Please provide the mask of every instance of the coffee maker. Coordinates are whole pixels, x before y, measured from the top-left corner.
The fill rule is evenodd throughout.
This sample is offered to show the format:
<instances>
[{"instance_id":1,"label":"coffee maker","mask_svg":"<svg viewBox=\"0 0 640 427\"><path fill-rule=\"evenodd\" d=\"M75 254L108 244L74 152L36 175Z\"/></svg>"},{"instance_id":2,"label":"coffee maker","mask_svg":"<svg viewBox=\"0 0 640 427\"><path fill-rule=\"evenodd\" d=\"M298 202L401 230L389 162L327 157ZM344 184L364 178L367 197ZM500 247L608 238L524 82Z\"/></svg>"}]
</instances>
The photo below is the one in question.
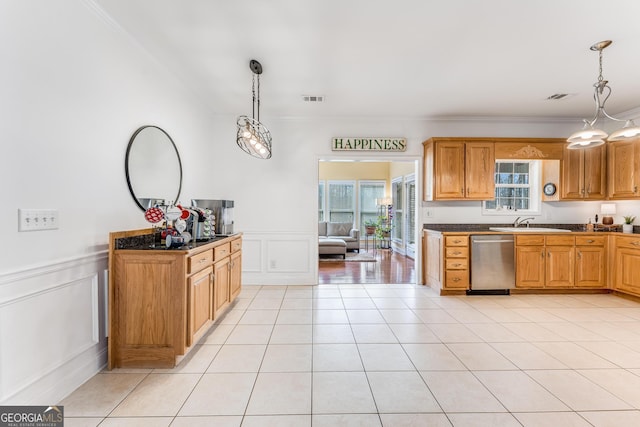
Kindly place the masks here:
<instances>
[{"instance_id":1,"label":"coffee maker","mask_svg":"<svg viewBox=\"0 0 640 427\"><path fill-rule=\"evenodd\" d=\"M234 233L233 226L233 216L234 200L218 200L196 199L191 199L191 205L203 209L209 209L212 211L215 218L215 235L230 235Z\"/></svg>"}]
</instances>

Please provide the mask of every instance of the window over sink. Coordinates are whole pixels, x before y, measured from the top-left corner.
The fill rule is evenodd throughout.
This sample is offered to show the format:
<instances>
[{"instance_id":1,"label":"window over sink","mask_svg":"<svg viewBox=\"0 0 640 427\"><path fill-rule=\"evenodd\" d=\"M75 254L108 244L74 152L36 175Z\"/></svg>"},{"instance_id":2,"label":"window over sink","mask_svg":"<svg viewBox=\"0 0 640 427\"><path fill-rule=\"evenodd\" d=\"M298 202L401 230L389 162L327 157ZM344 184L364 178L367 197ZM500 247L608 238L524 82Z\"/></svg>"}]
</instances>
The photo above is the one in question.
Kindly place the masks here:
<instances>
[{"instance_id":1,"label":"window over sink","mask_svg":"<svg viewBox=\"0 0 640 427\"><path fill-rule=\"evenodd\" d=\"M541 206L541 200L540 196L541 182L540 176L541 164L540 160L510 160L496 159L495 166L494 180L495 184L495 199L482 202L482 213L486 215L503 215L526 214L535 215L540 214Z\"/></svg>"}]
</instances>

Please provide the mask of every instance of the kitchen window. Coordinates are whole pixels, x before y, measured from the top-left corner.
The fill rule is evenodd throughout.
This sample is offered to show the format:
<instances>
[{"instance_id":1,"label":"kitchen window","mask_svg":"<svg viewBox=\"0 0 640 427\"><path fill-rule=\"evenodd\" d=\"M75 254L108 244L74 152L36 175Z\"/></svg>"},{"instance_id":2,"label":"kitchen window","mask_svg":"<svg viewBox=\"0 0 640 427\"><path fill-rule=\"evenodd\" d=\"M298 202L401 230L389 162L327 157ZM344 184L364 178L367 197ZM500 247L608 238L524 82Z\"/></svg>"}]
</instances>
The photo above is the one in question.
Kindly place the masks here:
<instances>
[{"instance_id":1,"label":"kitchen window","mask_svg":"<svg viewBox=\"0 0 640 427\"><path fill-rule=\"evenodd\" d=\"M526 214L540 214L540 160L524 161L496 160L494 177L495 187L495 200L483 201L483 214L494 215L512 215L516 212Z\"/></svg>"}]
</instances>

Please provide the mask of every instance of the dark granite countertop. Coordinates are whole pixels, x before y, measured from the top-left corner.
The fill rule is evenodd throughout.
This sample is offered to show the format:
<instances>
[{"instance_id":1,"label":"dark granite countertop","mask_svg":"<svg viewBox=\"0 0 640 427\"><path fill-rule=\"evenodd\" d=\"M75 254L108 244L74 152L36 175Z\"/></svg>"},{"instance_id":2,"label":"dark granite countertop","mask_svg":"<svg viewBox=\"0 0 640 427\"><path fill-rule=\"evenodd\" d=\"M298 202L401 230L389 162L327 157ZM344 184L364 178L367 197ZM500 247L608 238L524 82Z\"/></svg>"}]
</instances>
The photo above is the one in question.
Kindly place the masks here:
<instances>
[{"instance_id":1,"label":"dark granite countertop","mask_svg":"<svg viewBox=\"0 0 640 427\"><path fill-rule=\"evenodd\" d=\"M154 235L152 234L116 239L116 249L121 250L149 250L172 251L187 251L201 247L212 243L239 235L241 233L235 233L228 235L217 235L207 240L197 241L190 241L189 243L179 247L174 247L168 248L164 245L158 244L154 245Z\"/></svg>"},{"instance_id":2,"label":"dark granite countertop","mask_svg":"<svg viewBox=\"0 0 640 427\"><path fill-rule=\"evenodd\" d=\"M513 227L512 223L506 224L423 224L423 229L441 232L461 233L478 232L496 232L490 229L490 227ZM541 224L537 223L533 225L537 228L544 228L565 229L570 230L573 232L586 232L584 224ZM621 230L611 230L597 229L592 232L618 232L622 235ZM634 225L633 234L640 234L640 226Z\"/></svg>"}]
</instances>

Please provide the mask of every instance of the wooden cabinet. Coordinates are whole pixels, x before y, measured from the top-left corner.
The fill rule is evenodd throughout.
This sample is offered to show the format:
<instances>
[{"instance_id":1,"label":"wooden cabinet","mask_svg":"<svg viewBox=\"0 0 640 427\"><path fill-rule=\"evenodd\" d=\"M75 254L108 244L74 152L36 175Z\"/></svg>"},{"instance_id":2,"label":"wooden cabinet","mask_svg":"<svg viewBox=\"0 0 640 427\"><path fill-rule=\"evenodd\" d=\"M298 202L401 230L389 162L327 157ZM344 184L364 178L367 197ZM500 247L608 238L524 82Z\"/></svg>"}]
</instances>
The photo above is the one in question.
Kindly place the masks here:
<instances>
[{"instance_id":1,"label":"wooden cabinet","mask_svg":"<svg viewBox=\"0 0 640 427\"><path fill-rule=\"evenodd\" d=\"M560 191L561 199L566 200L601 200L605 199L607 195L606 182L606 145L582 150L570 150L565 148L561 165L561 174Z\"/></svg>"},{"instance_id":2,"label":"wooden cabinet","mask_svg":"<svg viewBox=\"0 0 640 427\"><path fill-rule=\"evenodd\" d=\"M576 250L575 287L594 288L607 288L606 280L607 270L607 236L601 235L599 236L576 236Z\"/></svg>"},{"instance_id":3,"label":"wooden cabinet","mask_svg":"<svg viewBox=\"0 0 640 427\"><path fill-rule=\"evenodd\" d=\"M109 368L119 367L142 368L169 368L174 366L212 326L214 321L238 294L241 288L241 237L238 235L210 243L199 243L192 249L177 249L173 250L141 248L117 249L118 236L144 236L138 232L111 233L110 239L109 340Z\"/></svg>"},{"instance_id":4,"label":"wooden cabinet","mask_svg":"<svg viewBox=\"0 0 640 427\"><path fill-rule=\"evenodd\" d=\"M608 144L608 195L610 199L635 199L640 198L639 188L640 184L640 140L632 141L619 141Z\"/></svg>"},{"instance_id":5,"label":"wooden cabinet","mask_svg":"<svg viewBox=\"0 0 640 427\"><path fill-rule=\"evenodd\" d=\"M494 191L495 186L494 181L495 159L494 145L493 141L472 142L451 138L431 138L423 143L424 147L424 200L489 200L495 197Z\"/></svg>"},{"instance_id":6,"label":"wooden cabinet","mask_svg":"<svg viewBox=\"0 0 640 427\"><path fill-rule=\"evenodd\" d=\"M636 296L640 296L640 236L615 236L615 246L614 267L613 288L615 290L631 294Z\"/></svg>"},{"instance_id":7,"label":"wooden cabinet","mask_svg":"<svg viewBox=\"0 0 640 427\"><path fill-rule=\"evenodd\" d=\"M517 235L516 238L515 255L516 271L516 288L543 288L545 283L545 255L544 236L529 236Z\"/></svg>"},{"instance_id":8,"label":"wooden cabinet","mask_svg":"<svg viewBox=\"0 0 640 427\"><path fill-rule=\"evenodd\" d=\"M469 289L469 234L462 234L460 235L446 235L444 239L444 252L445 256L444 267L444 278L443 289Z\"/></svg>"},{"instance_id":9,"label":"wooden cabinet","mask_svg":"<svg viewBox=\"0 0 640 427\"><path fill-rule=\"evenodd\" d=\"M575 240L574 236L556 235L516 235L516 288L531 288L574 287L574 274Z\"/></svg>"},{"instance_id":10,"label":"wooden cabinet","mask_svg":"<svg viewBox=\"0 0 640 427\"><path fill-rule=\"evenodd\" d=\"M433 231L424 231L423 234L424 243L423 262L423 267L424 271L423 275L425 284L433 288L440 288L442 285L443 262L442 245L443 238L441 233Z\"/></svg>"},{"instance_id":11,"label":"wooden cabinet","mask_svg":"<svg viewBox=\"0 0 640 427\"><path fill-rule=\"evenodd\" d=\"M187 346L193 345L208 329L214 318L212 310L213 288L213 268L210 266L188 278L188 297L189 301L188 306L188 323Z\"/></svg>"}]
</instances>

